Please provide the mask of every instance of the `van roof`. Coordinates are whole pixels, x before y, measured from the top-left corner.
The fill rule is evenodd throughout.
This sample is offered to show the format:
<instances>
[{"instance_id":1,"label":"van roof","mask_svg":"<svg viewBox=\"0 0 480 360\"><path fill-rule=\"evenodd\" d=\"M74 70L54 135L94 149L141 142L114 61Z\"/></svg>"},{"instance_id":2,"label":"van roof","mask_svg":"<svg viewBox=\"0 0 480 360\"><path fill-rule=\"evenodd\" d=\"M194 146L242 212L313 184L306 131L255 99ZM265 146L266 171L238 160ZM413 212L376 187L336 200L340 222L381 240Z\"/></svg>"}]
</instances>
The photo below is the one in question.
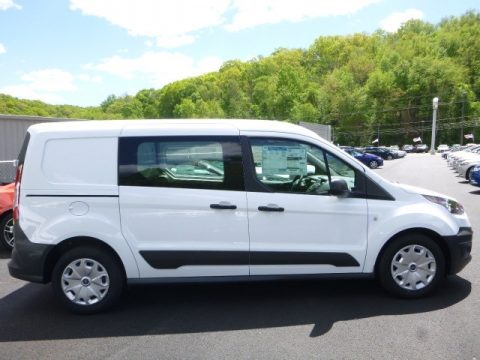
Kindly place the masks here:
<instances>
[{"instance_id":1,"label":"van roof","mask_svg":"<svg viewBox=\"0 0 480 360\"><path fill-rule=\"evenodd\" d=\"M185 131L186 125L205 130L212 130L217 134L223 130L227 134L237 133L243 131L262 131L285 133L292 133L302 135L319 139L320 137L312 131L300 126L286 122L270 120L225 119L144 119L140 120L97 120L44 123L33 125L29 128L29 132L33 134L46 133L81 133L86 136L90 132L95 133L99 132L103 136L115 136L145 133L151 134L152 129L157 129L167 128L171 131L177 129L181 132Z\"/></svg>"}]
</instances>

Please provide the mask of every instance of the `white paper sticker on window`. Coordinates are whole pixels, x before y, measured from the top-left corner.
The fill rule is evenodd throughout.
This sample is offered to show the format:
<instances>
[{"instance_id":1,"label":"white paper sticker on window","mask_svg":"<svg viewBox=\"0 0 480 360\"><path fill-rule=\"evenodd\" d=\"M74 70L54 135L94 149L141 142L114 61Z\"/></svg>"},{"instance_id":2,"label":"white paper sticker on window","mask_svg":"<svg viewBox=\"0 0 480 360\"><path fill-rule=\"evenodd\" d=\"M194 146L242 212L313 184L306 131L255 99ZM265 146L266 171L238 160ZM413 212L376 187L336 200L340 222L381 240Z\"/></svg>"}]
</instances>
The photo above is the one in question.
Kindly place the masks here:
<instances>
[{"instance_id":1,"label":"white paper sticker on window","mask_svg":"<svg viewBox=\"0 0 480 360\"><path fill-rule=\"evenodd\" d=\"M299 146L291 147L293 146L263 146L262 155L262 175L307 175L307 156L306 149Z\"/></svg>"}]
</instances>

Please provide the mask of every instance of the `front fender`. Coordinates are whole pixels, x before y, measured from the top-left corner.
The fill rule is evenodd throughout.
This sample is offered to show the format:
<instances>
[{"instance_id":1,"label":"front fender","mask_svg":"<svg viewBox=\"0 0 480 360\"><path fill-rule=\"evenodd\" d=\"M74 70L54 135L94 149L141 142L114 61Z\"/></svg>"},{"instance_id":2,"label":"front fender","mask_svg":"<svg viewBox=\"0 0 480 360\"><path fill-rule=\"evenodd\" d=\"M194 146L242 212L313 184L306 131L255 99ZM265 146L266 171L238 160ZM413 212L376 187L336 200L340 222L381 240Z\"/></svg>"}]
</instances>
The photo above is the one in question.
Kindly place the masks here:
<instances>
[{"instance_id":1,"label":"front fender","mask_svg":"<svg viewBox=\"0 0 480 360\"><path fill-rule=\"evenodd\" d=\"M406 230L415 229L422 229L430 231L442 236L449 236L457 234L459 229L459 225L448 211L437 205L425 203L403 204L399 201L399 206L392 209L391 204L385 204L378 200L369 200L368 241L368 245L364 268L364 272L369 273L373 272L379 254L384 245L397 234Z\"/></svg>"}]
</instances>

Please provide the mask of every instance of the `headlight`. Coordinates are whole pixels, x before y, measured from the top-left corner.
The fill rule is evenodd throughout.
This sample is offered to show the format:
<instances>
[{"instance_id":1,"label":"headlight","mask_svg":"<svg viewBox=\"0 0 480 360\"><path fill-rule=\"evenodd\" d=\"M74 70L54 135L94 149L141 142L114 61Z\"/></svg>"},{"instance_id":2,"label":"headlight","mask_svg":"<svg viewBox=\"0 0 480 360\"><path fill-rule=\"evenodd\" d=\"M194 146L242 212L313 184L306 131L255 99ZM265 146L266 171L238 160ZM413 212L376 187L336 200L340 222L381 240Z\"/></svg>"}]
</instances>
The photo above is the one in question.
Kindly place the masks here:
<instances>
[{"instance_id":1,"label":"headlight","mask_svg":"<svg viewBox=\"0 0 480 360\"><path fill-rule=\"evenodd\" d=\"M462 205L454 200L441 197L426 195L422 195L424 198L431 202L442 206L447 209L450 213L458 215L460 215L464 214L464 209Z\"/></svg>"}]
</instances>

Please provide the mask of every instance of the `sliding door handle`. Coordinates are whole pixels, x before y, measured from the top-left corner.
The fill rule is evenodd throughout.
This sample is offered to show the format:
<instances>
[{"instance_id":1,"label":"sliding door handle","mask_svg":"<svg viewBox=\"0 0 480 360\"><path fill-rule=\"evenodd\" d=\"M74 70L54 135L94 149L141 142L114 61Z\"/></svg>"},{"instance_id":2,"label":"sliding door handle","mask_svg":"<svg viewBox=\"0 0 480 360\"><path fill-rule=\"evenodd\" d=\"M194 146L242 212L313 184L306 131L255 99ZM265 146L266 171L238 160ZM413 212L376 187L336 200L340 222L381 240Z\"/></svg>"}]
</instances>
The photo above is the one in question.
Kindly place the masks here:
<instances>
[{"instance_id":1,"label":"sliding door handle","mask_svg":"<svg viewBox=\"0 0 480 360\"><path fill-rule=\"evenodd\" d=\"M210 208L212 209L225 210L233 210L237 209L237 206L229 203L223 202L221 202L217 204L210 204Z\"/></svg>"},{"instance_id":2,"label":"sliding door handle","mask_svg":"<svg viewBox=\"0 0 480 360\"><path fill-rule=\"evenodd\" d=\"M270 204L266 206L259 206L258 209L260 211L280 212L284 212L284 208L277 205L271 204Z\"/></svg>"}]
</instances>

